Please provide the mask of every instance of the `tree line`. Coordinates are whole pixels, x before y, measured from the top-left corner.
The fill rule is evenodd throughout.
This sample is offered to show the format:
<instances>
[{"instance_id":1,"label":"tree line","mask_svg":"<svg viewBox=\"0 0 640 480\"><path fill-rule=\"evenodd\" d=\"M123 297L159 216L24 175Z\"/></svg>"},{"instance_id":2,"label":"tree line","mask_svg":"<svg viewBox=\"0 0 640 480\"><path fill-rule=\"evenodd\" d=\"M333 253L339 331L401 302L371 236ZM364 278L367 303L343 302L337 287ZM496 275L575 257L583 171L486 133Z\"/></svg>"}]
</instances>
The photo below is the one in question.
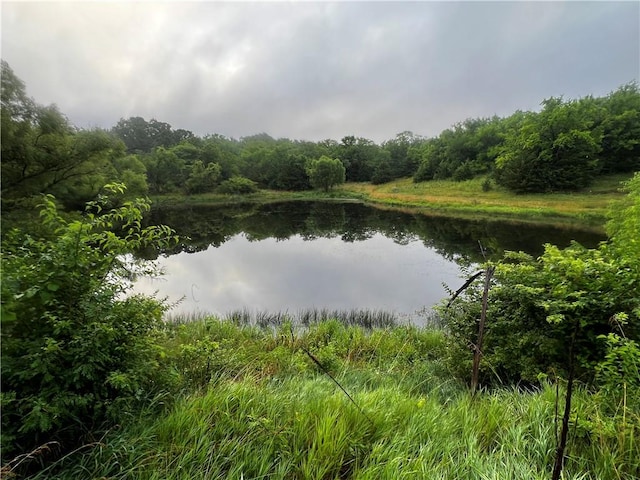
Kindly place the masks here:
<instances>
[{"instance_id":1,"label":"tree line","mask_svg":"<svg viewBox=\"0 0 640 480\"><path fill-rule=\"evenodd\" d=\"M505 118L498 117L466 119L430 139L407 131L379 144L363 137L345 136L339 141L329 139L317 142L272 137L264 133L235 139L218 134L199 136L154 119L148 121L141 117L122 118L112 129L78 129L53 105L43 107L27 96L24 84L3 60L2 65L2 196L5 207L18 200L42 193L53 194L69 208L77 208L94 197L105 183L123 182L131 196L172 193L192 194L212 192L249 193L259 189L289 190L328 189L344 181L382 183L411 176L415 182L445 179L461 181L482 175L517 193L572 190L587 187L599 174L640 171L640 90L636 81L626 84L604 97L589 96L575 100L554 97L544 100L540 112L518 111Z\"/></svg>"}]
</instances>

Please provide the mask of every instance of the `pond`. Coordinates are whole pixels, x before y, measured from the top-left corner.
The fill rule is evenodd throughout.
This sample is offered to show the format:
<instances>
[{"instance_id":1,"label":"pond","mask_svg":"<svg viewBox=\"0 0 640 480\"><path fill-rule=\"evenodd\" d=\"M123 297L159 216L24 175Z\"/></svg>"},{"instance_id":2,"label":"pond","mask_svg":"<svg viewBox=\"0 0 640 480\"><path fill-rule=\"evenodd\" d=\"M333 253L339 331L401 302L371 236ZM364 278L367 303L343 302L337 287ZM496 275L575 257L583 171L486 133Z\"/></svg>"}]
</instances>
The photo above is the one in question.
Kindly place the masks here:
<instances>
[{"instance_id":1,"label":"pond","mask_svg":"<svg viewBox=\"0 0 640 480\"><path fill-rule=\"evenodd\" d=\"M149 216L148 223L169 225L181 236L181 242L169 252L143 252L143 257L156 258L166 274L158 279L141 278L136 285L136 292L157 293L175 305L169 314L214 313L224 315L234 311L265 312L286 312L292 315L307 309L388 311L412 321L448 295L445 285L455 290L463 283L461 266L481 261L479 241L490 256L500 256L504 250L520 250L538 256L547 242L565 246L573 239L587 246L594 246L604 238L594 233L550 227L445 218L374 208L355 202L283 202L261 205L201 206L176 207L153 210Z\"/></svg>"}]
</instances>

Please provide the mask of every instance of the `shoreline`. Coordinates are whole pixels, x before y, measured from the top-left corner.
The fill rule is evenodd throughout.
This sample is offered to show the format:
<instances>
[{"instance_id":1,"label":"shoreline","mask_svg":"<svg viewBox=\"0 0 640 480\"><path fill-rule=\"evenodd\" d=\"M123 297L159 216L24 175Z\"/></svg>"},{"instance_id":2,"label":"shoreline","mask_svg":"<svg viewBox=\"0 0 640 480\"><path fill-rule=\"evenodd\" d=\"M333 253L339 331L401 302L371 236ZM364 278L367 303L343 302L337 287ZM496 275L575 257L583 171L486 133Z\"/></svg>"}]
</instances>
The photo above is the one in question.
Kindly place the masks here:
<instances>
[{"instance_id":1,"label":"shoreline","mask_svg":"<svg viewBox=\"0 0 640 480\"><path fill-rule=\"evenodd\" d=\"M624 197L618 186L627 176L616 175L600 179L589 190L580 192L517 195L498 187L484 192L482 188L483 179L479 178L463 182L441 181L424 182L416 184L410 179L403 179L380 185L373 185L369 183L347 183L327 193L318 191L303 191L299 192L264 190L248 195L203 194L195 195L167 194L150 196L154 207L172 206L240 204L263 204L293 201L356 202L377 208L420 214L433 217L445 217L472 220L491 220L514 224L545 225L604 234L607 215L611 202Z\"/></svg>"}]
</instances>

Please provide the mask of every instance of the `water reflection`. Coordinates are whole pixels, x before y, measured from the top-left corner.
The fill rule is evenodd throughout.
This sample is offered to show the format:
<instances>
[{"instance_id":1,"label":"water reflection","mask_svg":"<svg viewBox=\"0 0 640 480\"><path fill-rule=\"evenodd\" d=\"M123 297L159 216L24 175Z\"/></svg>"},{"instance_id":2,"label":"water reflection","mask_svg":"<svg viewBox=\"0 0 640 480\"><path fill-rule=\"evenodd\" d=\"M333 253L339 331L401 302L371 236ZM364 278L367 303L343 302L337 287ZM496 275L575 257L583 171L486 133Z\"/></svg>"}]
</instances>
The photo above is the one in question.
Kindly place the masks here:
<instances>
[{"instance_id":1,"label":"water reflection","mask_svg":"<svg viewBox=\"0 0 640 480\"><path fill-rule=\"evenodd\" d=\"M149 219L150 223L170 225L182 238L181 243L168 252L143 252L149 258L158 257L167 274L158 280L142 279L136 289L149 294L155 290L173 302L185 297L173 312L205 311L223 314L232 310L243 309L295 312L307 308L351 309L356 308L383 309L409 315L423 307L433 305L447 295L442 283L455 287L460 283L458 262L480 261L478 240L497 256L504 250L522 250L536 255L541 253L544 241L566 246L573 238L591 247L601 240L600 236L584 232L439 218L372 208L356 203L287 202L267 205L203 206L154 210Z\"/></svg>"},{"instance_id":2,"label":"water reflection","mask_svg":"<svg viewBox=\"0 0 640 480\"><path fill-rule=\"evenodd\" d=\"M536 256L542 253L544 243L552 243L564 247L574 240L588 247L596 246L605 237L596 233L557 227L509 223L496 221L477 221L438 217L372 208L359 203L309 202L281 202L267 205L245 204L225 206L194 206L154 209L148 217L149 223L170 225L184 240L168 253L205 251L210 246L219 246L240 233L244 233L248 240L255 241L270 238L285 240L297 235L305 240L338 237L345 242L363 241L379 233L399 244L406 244L419 239L428 247L432 248L447 259L464 259L474 262L481 261L478 241L497 258L505 250L524 251ZM147 257L154 258L158 252L144 252Z\"/></svg>"},{"instance_id":3,"label":"water reflection","mask_svg":"<svg viewBox=\"0 0 640 480\"><path fill-rule=\"evenodd\" d=\"M388 310L408 315L426 305L433 305L446 295L442 281L456 285L459 268L455 263L449 261L417 240L401 245L379 233L359 242L345 242L338 238L320 238L310 241L298 235L282 240L268 238L257 241L239 233L219 247L212 247L196 254L182 253L162 258L161 262L168 274L157 280L143 279L138 285L138 291L150 293L157 289L171 301L185 297L176 310L190 312L195 310L224 313L244 307L260 311L288 311L293 313L306 308L326 308L339 310L357 308Z\"/></svg>"}]
</instances>

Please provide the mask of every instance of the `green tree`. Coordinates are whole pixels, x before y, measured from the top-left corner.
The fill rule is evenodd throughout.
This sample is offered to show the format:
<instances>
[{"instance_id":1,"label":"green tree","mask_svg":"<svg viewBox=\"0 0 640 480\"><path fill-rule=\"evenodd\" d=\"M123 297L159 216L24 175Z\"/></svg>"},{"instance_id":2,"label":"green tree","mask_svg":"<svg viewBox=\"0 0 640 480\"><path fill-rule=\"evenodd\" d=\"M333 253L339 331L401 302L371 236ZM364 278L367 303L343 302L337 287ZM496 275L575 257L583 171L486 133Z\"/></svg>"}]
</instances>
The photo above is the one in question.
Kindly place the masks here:
<instances>
[{"instance_id":1,"label":"green tree","mask_svg":"<svg viewBox=\"0 0 640 480\"><path fill-rule=\"evenodd\" d=\"M296 153L293 147L284 151L277 148L270 162L270 168L268 174L268 183L266 187L277 190L285 190L296 191L307 190L311 188L310 182L305 169L308 159L306 156Z\"/></svg>"},{"instance_id":2,"label":"green tree","mask_svg":"<svg viewBox=\"0 0 640 480\"><path fill-rule=\"evenodd\" d=\"M389 157L389 153L385 149L384 153L379 160L374 170L370 181L374 184L380 184L392 181L395 178Z\"/></svg>"},{"instance_id":3,"label":"green tree","mask_svg":"<svg viewBox=\"0 0 640 480\"><path fill-rule=\"evenodd\" d=\"M598 129L592 129L599 114L599 107L589 99L577 101L565 102L560 98L551 98L543 101L543 110L539 114L530 113L526 115L520 128L509 131L497 160L497 181L508 188L517 192L546 192L560 190L574 190L588 186L599 171L598 155L601 150L602 132Z\"/></svg>"},{"instance_id":4,"label":"green tree","mask_svg":"<svg viewBox=\"0 0 640 480\"><path fill-rule=\"evenodd\" d=\"M609 220L606 226L609 241L606 246L612 257L617 258L620 266L626 271L630 271L640 277L640 237L638 233L640 229L640 172L636 172L632 178L623 184L623 191L627 192L626 197L612 206L609 213ZM639 287L639 285L629 283L629 286Z\"/></svg>"},{"instance_id":5,"label":"green tree","mask_svg":"<svg viewBox=\"0 0 640 480\"><path fill-rule=\"evenodd\" d=\"M130 155L121 157L115 159L113 163L115 168L118 173L118 181L126 185L126 196L134 198L147 196L149 189L147 179L147 172L144 164L137 155Z\"/></svg>"},{"instance_id":6,"label":"green tree","mask_svg":"<svg viewBox=\"0 0 640 480\"><path fill-rule=\"evenodd\" d=\"M211 163L205 166L201 160L197 160L193 165L190 173L185 183L185 189L188 194L197 193L203 193L212 191L216 187L221 175L221 169L219 165L215 163Z\"/></svg>"},{"instance_id":7,"label":"green tree","mask_svg":"<svg viewBox=\"0 0 640 480\"><path fill-rule=\"evenodd\" d=\"M414 177L415 182L425 181L435 179L443 179L452 177L456 180L465 180L492 170L497 153L497 147L502 144L505 127L511 120L495 117L486 119L469 119L444 131L436 138L430 139L418 146L417 151L420 163Z\"/></svg>"},{"instance_id":8,"label":"green tree","mask_svg":"<svg viewBox=\"0 0 640 480\"><path fill-rule=\"evenodd\" d=\"M192 165L199 160L203 160L202 148L196 145L190 141L182 141L182 142L168 149L187 165ZM207 164L212 162L204 162Z\"/></svg>"},{"instance_id":9,"label":"green tree","mask_svg":"<svg viewBox=\"0 0 640 480\"><path fill-rule=\"evenodd\" d=\"M415 147L424 141L423 138L409 131L405 131L397 134L395 138L387 141L382 144L382 149L388 152L391 172L393 179L413 176L417 171L419 164L419 159L412 147Z\"/></svg>"},{"instance_id":10,"label":"green tree","mask_svg":"<svg viewBox=\"0 0 640 480\"><path fill-rule=\"evenodd\" d=\"M150 153L155 147L163 147L168 148L178 144L184 140L192 139L194 136L192 132L183 129L173 130L170 124L153 119L147 121L142 117L131 117L127 119L121 118L118 122L112 129L112 133L118 137L125 143L128 153Z\"/></svg>"},{"instance_id":11,"label":"green tree","mask_svg":"<svg viewBox=\"0 0 640 480\"><path fill-rule=\"evenodd\" d=\"M102 130L76 130L55 106L40 106L26 96L24 84L13 72L7 63L2 61L1 151L2 199L5 206L12 202L43 193L53 194L68 207L75 207L94 197L105 183L119 179L112 162L124 155L124 144L113 136Z\"/></svg>"},{"instance_id":12,"label":"green tree","mask_svg":"<svg viewBox=\"0 0 640 480\"><path fill-rule=\"evenodd\" d=\"M163 147L158 147L150 154L142 156L142 160L147 170L148 181L150 191L154 193L164 193L179 191L188 177L188 168L184 161L177 156L171 149L167 149Z\"/></svg>"},{"instance_id":13,"label":"green tree","mask_svg":"<svg viewBox=\"0 0 640 480\"><path fill-rule=\"evenodd\" d=\"M444 144L439 137L437 138L428 139L419 149L418 154L421 160L420 161L419 166L413 178L414 182L419 182L432 180L439 178L439 174L442 170L441 166L444 162ZM445 178L449 176L451 172L446 172Z\"/></svg>"},{"instance_id":14,"label":"green tree","mask_svg":"<svg viewBox=\"0 0 640 480\"><path fill-rule=\"evenodd\" d=\"M158 350L153 336L165 307L160 301L144 296L126 296L132 276L153 271L153 265L133 260L132 251L148 246L166 247L173 237L168 227L141 227L143 212L149 209L149 204L140 200L125 203L122 207L107 212L101 211L107 200L89 203L82 219L67 221L58 211L53 197L45 196L40 210L43 236L36 237L15 231L8 234L2 246L2 348L1 377L3 405L2 428L3 456L26 451L47 441L58 440L67 448L107 421L121 419L137 399L143 399L154 387L151 380L158 361ZM124 187L116 185L110 188L121 195Z\"/></svg>"},{"instance_id":15,"label":"green tree","mask_svg":"<svg viewBox=\"0 0 640 480\"><path fill-rule=\"evenodd\" d=\"M311 185L315 188L320 188L327 192L334 186L341 184L345 182L345 167L339 159L332 158L325 156L309 161L306 169Z\"/></svg>"},{"instance_id":16,"label":"green tree","mask_svg":"<svg viewBox=\"0 0 640 480\"><path fill-rule=\"evenodd\" d=\"M345 166L346 170L346 181L359 182L370 181L376 165L380 149L373 141L363 138L357 138L353 136L347 136L342 139L337 152L337 154Z\"/></svg>"},{"instance_id":17,"label":"green tree","mask_svg":"<svg viewBox=\"0 0 640 480\"><path fill-rule=\"evenodd\" d=\"M225 180L240 174L242 166L240 154L240 146L238 142L221 135L207 135L202 142L202 159L205 164L212 163L218 163L221 167L221 178Z\"/></svg>"},{"instance_id":18,"label":"green tree","mask_svg":"<svg viewBox=\"0 0 640 480\"><path fill-rule=\"evenodd\" d=\"M69 137L67 144L69 149L51 152L51 160L57 163L56 171L40 177L46 182L41 185L39 193L51 193L68 208L75 209L81 209L86 202L96 197L106 183L123 180L114 164L125 155L124 144L105 130L79 130ZM60 170L60 166L66 164L67 168Z\"/></svg>"},{"instance_id":19,"label":"green tree","mask_svg":"<svg viewBox=\"0 0 640 480\"><path fill-rule=\"evenodd\" d=\"M621 87L600 101L606 111L601 123L602 135L602 151L600 155L603 172L631 172L640 170L640 89L637 82L632 82Z\"/></svg>"}]
</instances>

